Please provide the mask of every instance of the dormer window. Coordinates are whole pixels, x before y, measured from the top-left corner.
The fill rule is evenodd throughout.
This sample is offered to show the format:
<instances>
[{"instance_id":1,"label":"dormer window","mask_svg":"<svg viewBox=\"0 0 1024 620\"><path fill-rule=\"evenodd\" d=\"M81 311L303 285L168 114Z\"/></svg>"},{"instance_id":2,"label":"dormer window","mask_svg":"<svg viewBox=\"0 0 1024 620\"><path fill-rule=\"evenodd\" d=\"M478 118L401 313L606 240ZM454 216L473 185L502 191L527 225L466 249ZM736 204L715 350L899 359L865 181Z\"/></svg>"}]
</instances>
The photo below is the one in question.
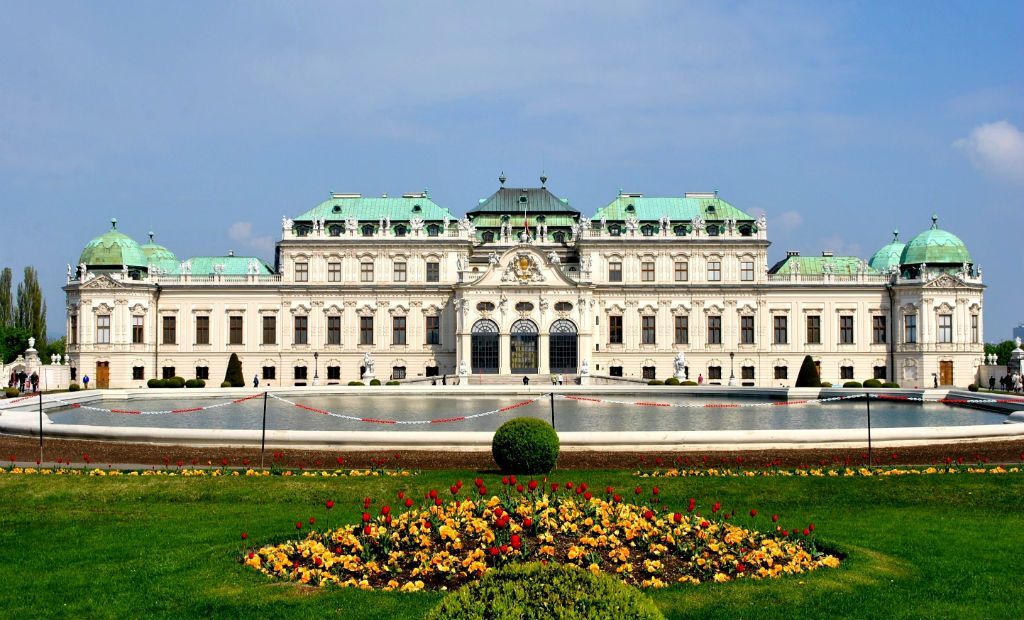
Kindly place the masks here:
<instances>
[{"instance_id":1,"label":"dormer window","mask_svg":"<svg viewBox=\"0 0 1024 620\"><path fill-rule=\"evenodd\" d=\"M329 227L329 232L330 236L335 237L339 237L342 231L342 227L338 225L333 225Z\"/></svg>"},{"instance_id":2,"label":"dormer window","mask_svg":"<svg viewBox=\"0 0 1024 620\"><path fill-rule=\"evenodd\" d=\"M673 228L675 236L685 236L687 231L686 226L684 225L678 225Z\"/></svg>"},{"instance_id":3,"label":"dormer window","mask_svg":"<svg viewBox=\"0 0 1024 620\"><path fill-rule=\"evenodd\" d=\"M653 236L654 232L654 227L650 225L646 225L641 228L642 235L648 237Z\"/></svg>"},{"instance_id":4,"label":"dormer window","mask_svg":"<svg viewBox=\"0 0 1024 620\"><path fill-rule=\"evenodd\" d=\"M752 226L748 225L740 225L739 230L740 234L747 237L752 236L753 232Z\"/></svg>"},{"instance_id":5,"label":"dormer window","mask_svg":"<svg viewBox=\"0 0 1024 620\"><path fill-rule=\"evenodd\" d=\"M432 224L427 227L427 232L429 237L435 237L439 236L440 231L440 227L436 224Z\"/></svg>"},{"instance_id":6,"label":"dormer window","mask_svg":"<svg viewBox=\"0 0 1024 620\"><path fill-rule=\"evenodd\" d=\"M624 210L628 213L635 213L635 206L632 204L628 204Z\"/></svg>"},{"instance_id":7,"label":"dormer window","mask_svg":"<svg viewBox=\"0 0 1024 620\"><path fill-rule=\"evenodd\" d=\"M711 236L718 236L720 231L719 232L719 227L715 225L709 225L706 230L708 235Z\"/></svg>"},{"instance_id":8,"label":"dormer window","mask_svg":"<svg viewBox=\"0 0 1024 620\"><path fill-rule=\"evenodd\" d=\"M340 205L334 205L332 209L332 212L335 213L339 213L343 210L342 209Z\"/></svg>"},{"instance_id":9,"label":"dormer window","mask_svg":"<svg viewBox=\"0 0 1024 620\"><path fill-rule=\"evenodd\" d=\"M371 224L367 224L362 226L361 230L362 236L367 237L372 237L374 234L374 226Z\"/></svg>"},{"instance_id":10,"label":"dormer window","mask_svg":"<svg viewBox=\"0 0 1024 620\"><path fill-rule=\"evenodd\" d=\"M518 200L520 204L525 204L529 201L528 200L527 196L520 196Z\"/></svg>"},{"instance_id":11,"label":"dormer window","mask_svg":"<svg viewBox=\"0 0 1024 620\"><path fill-rule=\"evenodd\" d=\"M494 241L494 233L490 231L482 233L482 241L485 243L490 243Z\"/></svg>"},{"instance_id":12,"label":"dormer window","mask_svg":"<svg viewBox=\"0 0 1024 620\"><path fill-rule=\"evenodd\" d=\"M715 213L716 211L715 205L711 204L707 205L707 212L710 213Z\"/></svg>"},{"instance_id":13,"label":"dormer window","mask_svg":"<svg viewBox=\"0 0 1024 620\"><path fill-rule=\"evenodd\" d=\"M414 213L421 213L422 209L420 205L418 204L417 204L413 206L412 211Z\"/></svg>"},{"instance_id":14,"label":"dormer window","mask_svg":"<svg viewBox=\"0 0 1024 620\"><path fill-rule=\"evenodd\" d=\"M564 233L559 231L560 232L555 232L553 235L553 239L555 242L562 243L565 241L565 235Z\"/></svg>"},{"instance_id":15,"label":"dormer window","mask_svg":"<svg viewBox=\"0 0 1024 620\"><path fill-rule=\"evenodd\" d=\"M608 226L608 231L611 236L619 236L621 233L620 225L615 224Z\"/></svg>"},{"instance_id":16,"label":"dormer window","mask_svg":"<svg viewBox=\"0 0 1024 620\"><path fill-rule=\"evenodd\" d=\"M538 223L543 223L546 221L546 217L543 215L541 215L537 217L536 220Z\"/></svg>"},{"instance_id":17,"label":"dormer window","mask_svg":"<svg viewBox=\"0 0 1024 620\"><path fill-rule=\"evenodd\" d=\"M296 228L296 232L297 236L303 237L308 235L309 231L308 227L300 226Z\"/></svg>"},{"instance_id":18,"label":"dormer window","mask_svg":"<svg viewBox=\"0 0 1024 620\"><path fill-rule=\"evenodd\" d=\"M398 225L394 227L394 232L396 237L404 237L406 234L406 229L404 225Z\"/></svg>"}]
</instances>

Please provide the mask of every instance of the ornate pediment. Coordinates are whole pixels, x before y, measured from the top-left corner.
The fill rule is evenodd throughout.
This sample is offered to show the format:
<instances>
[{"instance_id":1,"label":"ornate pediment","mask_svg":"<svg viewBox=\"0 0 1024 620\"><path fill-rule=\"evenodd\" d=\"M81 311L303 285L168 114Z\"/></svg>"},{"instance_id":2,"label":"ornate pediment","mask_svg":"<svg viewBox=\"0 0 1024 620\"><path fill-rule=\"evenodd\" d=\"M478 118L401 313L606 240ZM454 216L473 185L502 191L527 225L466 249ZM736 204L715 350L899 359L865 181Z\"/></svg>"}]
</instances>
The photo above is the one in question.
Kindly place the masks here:
<instances>
[{"instance_id":1,"label":"ornate pediment","mask_svg":"<svg viewBox=\"0 0 1024 620\"><path fill-rule=\"evenodd\" d=\"M488 270L473 281L467 281L466 284L472 287L489 286L504 288L511 286L537 285L555 287L577 287L576 283L568 279L562 272L562 267L554 262L550 256L546 256L529 246L520 245L510 249L500 256L495 253L490 254Z\"/></svg>"},{"instance_id":2,"label":"ornate pediment","mask_svg":"<svg viewBox=\"0 0 1024 620\"><path fill-rule=\"evenodd\" d=\"M954 288L962 286L966 286L966 283L961 279L949 274L942 274L923 285L926 288Z\"/></svg>"},{"instance_id":3,"label":"ornate pediment","mask_svg":"<svg viewBox=\"0 0 1024 620\"><path fill-rule=\"evenodd\" d=\"M108 275L101 275L89 280L80 286L80 290L99 290L122 289L127 289L128 287L124 284L115 280Z\"/></svg>"},{"instance_id":4,"label":"ornate pediment","mask_svg":"<svg viewBox=\"0 0 1024 620\"><path fill-rule=\"evenodd\" d=\"M501 277L501 282L513 282L521 284L528 284L536 282L543 282L545 278L538 265L538 262L534 254L530 252L521 251L515 253L507 263Z\"/></svg>"}]
</instances>

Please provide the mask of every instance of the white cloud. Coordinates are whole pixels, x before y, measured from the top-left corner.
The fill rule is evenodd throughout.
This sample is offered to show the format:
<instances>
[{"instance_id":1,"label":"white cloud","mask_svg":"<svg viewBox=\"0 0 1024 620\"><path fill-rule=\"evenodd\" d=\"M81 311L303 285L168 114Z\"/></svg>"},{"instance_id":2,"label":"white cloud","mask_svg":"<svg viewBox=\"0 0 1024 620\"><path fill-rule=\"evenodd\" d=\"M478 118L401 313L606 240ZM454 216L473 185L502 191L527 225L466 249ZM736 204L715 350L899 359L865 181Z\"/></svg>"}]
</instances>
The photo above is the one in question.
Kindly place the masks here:
<instances>
[{"instance_id":1,"label":"white cloud","mask_svg":"<svg viewBox=\"0 0 1024 620\"><path fill-rule=\"evenodd\" d=\"M253 232L253 223L245 221L239 221L234 223L229 227L228 232L229 238L240 243L249 248L265 253L272 253L274 246L274 240L269 236L255 236Z\"/></svg>"},{"instance_id":2,"label":"white cloud","mask_svg":"<svg viewBox=\"0 0 1024 620\"><path fill-rule=\"evenodd\" d=\"M1024 134L1017 127L1005 120L981 125L971 131L967 137L956 140L953 144L954 147L964 152L975 167L996 178L1016 183L1024 183Z\"/></svg>"},{"instance_id":3,"label":"white cloud","mask_svg":"<svg viewBox=\"0 0 1024 620\"><path fill-rule=\"evenodd\" d=\"M821 239L821 246L822 250L830 250L837 256L861 256L862 248L859 243L847 241L839 235L834 235Z\"/></svg>"},{"instance_id":4,"label":"white cloud","mask_svg":"<svg viewBox=\"0 0 1024 620\"><path fill-rule=\"evenodd\" d=\"M782 229L787 231L794 230L803 224L803 217L797 211L785 211L774 219L774 222ZM773 223L770 220L769 224Z\"/></svg>"}]
</instances>

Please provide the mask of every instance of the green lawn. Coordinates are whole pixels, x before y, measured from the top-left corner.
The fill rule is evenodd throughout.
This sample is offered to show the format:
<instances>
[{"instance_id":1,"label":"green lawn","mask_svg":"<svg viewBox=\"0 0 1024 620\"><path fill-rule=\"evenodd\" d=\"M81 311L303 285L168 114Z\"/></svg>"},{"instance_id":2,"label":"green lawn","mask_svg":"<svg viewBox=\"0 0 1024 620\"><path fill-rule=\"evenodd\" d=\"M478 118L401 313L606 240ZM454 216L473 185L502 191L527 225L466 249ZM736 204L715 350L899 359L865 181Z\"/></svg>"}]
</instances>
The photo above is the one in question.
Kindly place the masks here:
<instances>
[{"instance_id":1,"label":"green lawn","mask_svg":"<svg viewBox=\"0 0 1024 620\"><path fill-rule=\"evenodd\" d=\"M363 496L392 498L402 487L421 494L429 488L444 489L458 477L470 486L474 472L428 472L412 478L104 478L0 475L0 617L271 617L418 618L442 596L434 593L404 594L336 590L313 591L273 581L236 563L243 529L257 545L295 535L295 521L315 516L323 524L325 498L336 501L331 522L357 520ZM780 580L683 587L650 592L667 617L750 618L901 618L1024 618L1024 597L1020 596L1024 559L1024 474L962 476L913 476L880 478L738 478L658 479L667 507L683 510L691 495L705 506L715 501L742 514L757 507L761 527L769 526L768 514L779 513L785 526L816 523L818 539L850 555L840 568ZM553 475L553 480L585 480L593 489L610 485L630 490L639 480L626 471ZM501 486L494 476L483 476L491 489Z\"/></svg>"}]
</instances>

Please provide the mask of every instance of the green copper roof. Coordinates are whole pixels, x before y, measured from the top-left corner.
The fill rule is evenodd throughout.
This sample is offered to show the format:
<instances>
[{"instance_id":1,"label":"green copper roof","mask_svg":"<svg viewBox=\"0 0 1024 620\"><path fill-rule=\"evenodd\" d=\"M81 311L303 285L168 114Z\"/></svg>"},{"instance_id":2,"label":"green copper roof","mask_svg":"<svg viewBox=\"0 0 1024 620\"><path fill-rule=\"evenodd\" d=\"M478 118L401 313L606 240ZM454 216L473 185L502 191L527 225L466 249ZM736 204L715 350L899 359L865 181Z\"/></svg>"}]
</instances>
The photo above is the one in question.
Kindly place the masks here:
<instances>
[{"instance_id":1,"label":"green copper roof","mask_svg":"<svg viewBox=\"0 0 1024 620\"><path fill-rule=\"evenodd\" d=\"M508 221L514 230L522 229L524 225L524 217L521 212L517 214L505 214L489 213L473 216L472 223L478 228L500 228L503 219L507 216ZM549 228L562 227L570 227L576 222L576 218L570 214L528 214L526 218L527 225L532 229L539 223L538 218L543 217L544 222Z\"/></svg>"},{"instance_id":2,"label":"green copper roof","mask_svg":"<svg viewBox=\"0 0 1024 620\"><path fill-rule=\"evenodd\" d=\"M904 243L898 241L898 229L893 232L893 240L888 244L879 249L868 261L870 266L876 270L881 272L889 270L893 266L899 267L902 252L905 247Z\"/></svg>"},{"instance_id":3,"label":"green copper roof","mask_svg":"<svg viewBox=\"0 0 1024 620\"><path fill-rule=\"evenodd\" d=\"M955 235L937 227L937 216L933 215L931 228L921 233L908 242L902 252L900 262L904 265L916 265L924 263L931 265L974 263L964 243Z\"/></svg>"},{"instance_id":4,"label":"green copper roof","mask_svg":"<svg viewBox=\"0 0 1024 620\"><path fill-rule=\"evenodd\" d=\"M450 219L455 219L446 208L439 206L424 193L397 197L368 197L333 194L331 198L295 218L295 221L311 221L315 219L324 219L328 221L343 221L353 216L356 220L377 222L382 218L389 218L393 221L409 221L417 216L426 221L441 221L447 214Z\"/></svg>"},{"instance_id":5,"label":"green copper roof","mask_svg":"<svg viewBox=\"0 0 1024 620\"><path fill-rule=\"evenodd\" d=\"M731 219L752 221L756 219L717 196L703 197L647 197L621 194L606 206L598 210L593 219L598 220L604 218L610 221L626 221L631 215L642 221L657 221L664 216L668 216L673 222L682 221L690 221L698 215L706 221Z\"/></svg>"},{"instance_id":6,"label":"green copper roof","mask_svg":"<svg viewBox=\"0 0 1024 620\"><path fill-rule=\"evenodd\" d=\"M247 275L249 262L252 258L258 262L260 275L268 275L274 273L273 269L260 258L246 256L196 256L188 259L191 266L191 275L212 275L216 273L215 266L223 265L222 275Z\"/></svg>"},{"instance_id":7,"label":"green copper roof","mask_svg":"<svg viewBox=\"0 0 1024 620\"><path fill-rule=\"evenodd\" d=\"M89 268L104 267L119 268L123 265L136 268L147 268L147 258L138 243L126 235L116 230L117 218L111 220L112 226L111 230L91 240L82 251L78 263L83 263Z\"/></svg>"},{"instance_id":8,"label":"green copper roof","mask_svg":"<svg viewBox=\"0 0 1024 620\"><path fill-rule=\"evenodd\" d=\"M794 265L799 265L799 274L804 275L823 275L825 265L831 265L832 275L856 275L859 269L863 269L865 273L873 274L878 272L859 257L847 256L824 256L818 257L788 256L769 269L769 273L785 275L795 273Z\"/></svg>"},{"instance_id":9,"label":"green copper roof","mask_svg":"<svg viewBox=\"0 0 1024 620\"><path fill-rule=\"evenodd\" d=\"M501 187L498 191L482 201L474 208L468 211L467 215L472 216L479 214L519 214L521 217L523 213L544 214L560 213L578 216L580 212L570 206L567 199L561 199L550 192L546 187L536 188L511 188Z\"/></svg>"},{"instance_id":10,"label":"green copper roof","mask_svg":"<svg viewBox=\"0 0 1024 620\"><path fill-rule=\"evenodd\" d=\"M141 247L149 263L161 261L173 261L177 262L177 257L170 250L163 246L155 243L154 238L154 232L148 233L149 241Z\"/></svg>"}]
</instances>

